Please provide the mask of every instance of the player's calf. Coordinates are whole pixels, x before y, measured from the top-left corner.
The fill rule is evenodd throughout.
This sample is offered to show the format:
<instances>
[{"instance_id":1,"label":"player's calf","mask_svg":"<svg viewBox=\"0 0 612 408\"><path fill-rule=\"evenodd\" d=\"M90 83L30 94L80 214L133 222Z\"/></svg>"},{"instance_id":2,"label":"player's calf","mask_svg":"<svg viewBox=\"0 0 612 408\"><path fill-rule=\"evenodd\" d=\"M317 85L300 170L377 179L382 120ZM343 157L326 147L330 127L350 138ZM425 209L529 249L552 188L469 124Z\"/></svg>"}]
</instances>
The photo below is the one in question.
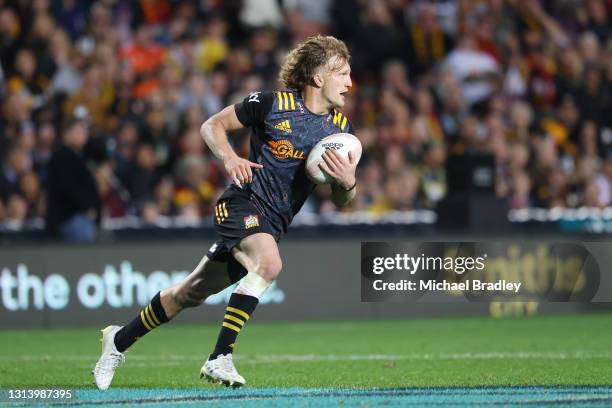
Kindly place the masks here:
<instances>
[{"instance_id":1,"label":"player's calf","mask_svg":"<svg viewBox=\"0 0 612 408\"><path fill-rule=\"evenodd\" d=\"M227 262L221 262L213 261L204 256L198 265L191 274L186 277L183 281L172 287L167 289L162 292L162 300L168 316L171 319L186 308L196 307L202 304L207 297L217 293L228 287L232 283L228 275L228 266Z\"/></svg>"},{"instance_id":2,"label":"player's calf","mask_svg":"<svg viewBox=\"0 0 612 408\"><path fill-rule=\"evenodd\" d=\"M202 304L206 298L221 291L231 284L227 278L223 279L208 278L202 278L188 279L171 288L168 289L168 296L171 297L174 306L166 309L171 309L169 314L172 318L181 311L186 308L196 307Z\"/></svg>"}]
</instances>

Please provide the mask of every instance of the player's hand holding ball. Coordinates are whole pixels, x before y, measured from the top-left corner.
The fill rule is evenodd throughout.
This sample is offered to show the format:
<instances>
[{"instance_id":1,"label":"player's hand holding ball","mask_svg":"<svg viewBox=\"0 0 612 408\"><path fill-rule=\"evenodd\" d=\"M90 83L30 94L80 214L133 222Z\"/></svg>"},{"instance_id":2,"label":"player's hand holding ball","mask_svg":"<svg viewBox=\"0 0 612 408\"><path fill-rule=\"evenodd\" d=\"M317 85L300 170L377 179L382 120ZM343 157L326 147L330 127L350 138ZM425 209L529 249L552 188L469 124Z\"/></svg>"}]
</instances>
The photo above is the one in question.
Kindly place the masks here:
<instances>
[{"instance_id":1,"label":"player's hand holding ball","mask_svg":"<svg viewBox=\"0 0 612 408\"><path fill-rule=\"evenodd\" d=\"M355 171L357 163L351 151L348 151L346 158L333 148L329 148L323 153L322 157L323 161L319 164L319 168L331 176L339 186L346 190L348 190L355 185L356 181Z\"/></svg>"},{"instance_id":2,"label":"player's hand holding ball","mask_svg":"<svg viewBox=\"0 0 612 408\"><path fill-rule=\"evenodd\" d=\"M253 179L253 175L252 168L259 169L263 168L262 164L255 163L235 155L224 160L225 169L230 176L234 184L241 188L243 184L251 183Z\"/></svg>"},{"instance_id":3,"label":"player's hand holding ball","mask_svg":"<svg viewBox=\"0 0 612 408\"><path fill-rule=\"evenodd\" d=\"M309 178L316 184L322 184L335 183L345 190L351 189L356 184L356 179L355 170L361 156L362 148L360 141L353 135L346 133L341 133L324 138L314 147L308 157L306 167Z\"/></svg>"}]
</instances>

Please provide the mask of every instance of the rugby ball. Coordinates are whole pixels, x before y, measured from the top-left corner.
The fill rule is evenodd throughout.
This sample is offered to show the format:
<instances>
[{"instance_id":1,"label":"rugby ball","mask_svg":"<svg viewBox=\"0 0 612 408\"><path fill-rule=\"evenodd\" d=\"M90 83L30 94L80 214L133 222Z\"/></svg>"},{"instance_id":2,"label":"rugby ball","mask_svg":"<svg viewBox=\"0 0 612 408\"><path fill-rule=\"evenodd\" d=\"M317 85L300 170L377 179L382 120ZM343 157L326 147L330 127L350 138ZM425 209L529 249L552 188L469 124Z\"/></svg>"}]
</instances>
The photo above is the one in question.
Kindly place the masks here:
<instances>
[{"instance_id":1,"label":"rugby ball","mask_svg":"<svg viewBox=\"0 0 612 408\"><path fill-rule=\"evenodd\" d=\"M336 149L343 157L348 158L348 153L350 150L358 163L362 153L362 145L358 138L351 134L347 133L338 133L324 138L315 145L310 152L307 158L306 165L306 173L311 181L316 184L327 184L332 182L333 178L325 172L319 168L319 163L323 162L322 155L327 149Z\"/></svg>"}]
</instances>

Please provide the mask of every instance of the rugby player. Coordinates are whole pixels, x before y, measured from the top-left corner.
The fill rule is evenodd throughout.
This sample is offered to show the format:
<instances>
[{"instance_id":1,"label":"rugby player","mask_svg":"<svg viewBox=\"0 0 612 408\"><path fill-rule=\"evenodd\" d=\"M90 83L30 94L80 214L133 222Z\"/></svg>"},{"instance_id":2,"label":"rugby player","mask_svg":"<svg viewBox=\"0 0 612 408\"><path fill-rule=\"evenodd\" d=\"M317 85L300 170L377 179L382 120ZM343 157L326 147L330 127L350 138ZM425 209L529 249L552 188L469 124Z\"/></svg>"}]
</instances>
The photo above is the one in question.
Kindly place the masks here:
<instances>
[{"instance_id":1,"label":"rugby player","mask_svg":"<svg viewBox=\"0 0 612 408\"><path fill-rule=\"evenodd\" d=\"M200 370L200 375L213 382L235 387L245 385L245 379L236 371L232 357L237 336L253 313L262 295L280 273L283 265L277 244L315 186L306 176L305 160L316 143L326 136L341 132L353 133L352 125L344 115L336 110L344 106L346 93L352 85L350 74L350 55L345 44L332 36L315 36L307 39L288 54L281 68L279 78L286 89L282 91L250 93L241 103L229 106L207 120L201 127L202 136L214 155L222 161L232 183L218 200L213 217L215 228L220 238L209 250L191 274L183 282L157 293L148 305L126 326L108 326L103 331L102 354L94 369L95 381L99 389L108 389L118 365L124 361L124 352L138 339L157 327L171 320L184 309L200 305L208 296L217 293L235 282L239 282L229 300L215 347ZM332 149L324 153L321 168L333 177L332 200L338 206L344 206L354 198L356 191L356 159L350 154L346 159ZM238 157L228 141L228 132L247 127L252 129L249 159Z\"/></svg>"}]
</instances>

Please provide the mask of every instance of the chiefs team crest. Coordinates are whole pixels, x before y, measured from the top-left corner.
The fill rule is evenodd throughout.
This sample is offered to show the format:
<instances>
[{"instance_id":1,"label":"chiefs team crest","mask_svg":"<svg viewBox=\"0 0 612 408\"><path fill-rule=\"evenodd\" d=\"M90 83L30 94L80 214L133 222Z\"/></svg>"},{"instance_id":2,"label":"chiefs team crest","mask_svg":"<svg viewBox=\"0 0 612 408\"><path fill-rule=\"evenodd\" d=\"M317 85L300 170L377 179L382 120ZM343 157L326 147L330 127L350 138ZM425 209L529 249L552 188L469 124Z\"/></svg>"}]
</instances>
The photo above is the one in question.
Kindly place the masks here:
<instances>
[{"instance_id":1,"label":"chiefs team crest","mask_svg":"<svg viewBox=\"0 0 612 408\"><path fill-rule=\"evenodd\" d=\"M258 215L250 215L245 217L244 216L244 220L245 228L248 229L256 227L259 227L259 224Z\"/></svg>"}]
</instances>

